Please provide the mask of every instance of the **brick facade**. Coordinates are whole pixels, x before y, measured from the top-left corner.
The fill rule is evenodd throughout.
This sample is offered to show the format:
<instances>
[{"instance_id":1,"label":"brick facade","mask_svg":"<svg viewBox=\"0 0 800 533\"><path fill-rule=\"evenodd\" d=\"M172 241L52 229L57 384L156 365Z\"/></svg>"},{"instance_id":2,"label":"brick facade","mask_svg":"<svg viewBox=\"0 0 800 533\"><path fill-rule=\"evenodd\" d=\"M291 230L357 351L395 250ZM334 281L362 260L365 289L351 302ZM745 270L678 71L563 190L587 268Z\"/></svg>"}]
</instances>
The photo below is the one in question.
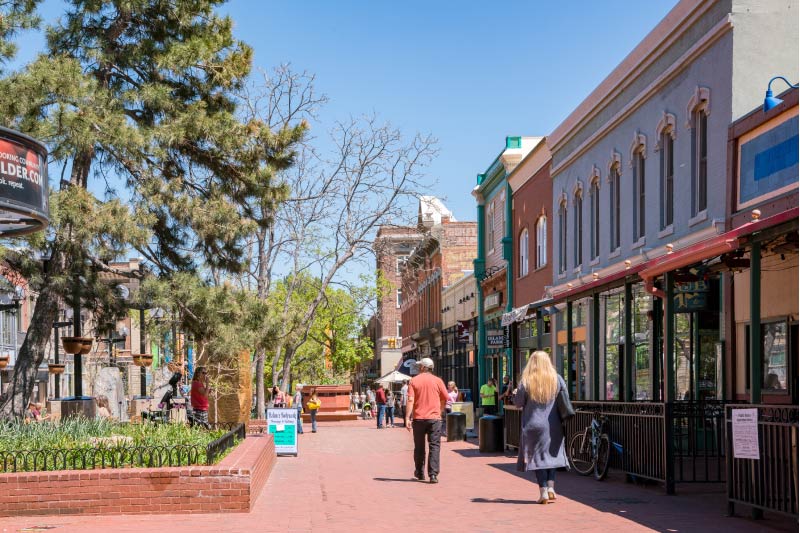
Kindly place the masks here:
<instances>
[{"instance_id":1,"label":"brick facade","mask_svg":"<svg viewBox=\"0 0 800 533\"><path fill-rule=\"evenodd\" d=\"M0 477L0 516L19 516L77 514L139 514L249 512L270 475L276 457L272 435L249 436L217 465L161 468L133 468L78 471L59 471L5 474Z\"/></svg>"}]
</instances>

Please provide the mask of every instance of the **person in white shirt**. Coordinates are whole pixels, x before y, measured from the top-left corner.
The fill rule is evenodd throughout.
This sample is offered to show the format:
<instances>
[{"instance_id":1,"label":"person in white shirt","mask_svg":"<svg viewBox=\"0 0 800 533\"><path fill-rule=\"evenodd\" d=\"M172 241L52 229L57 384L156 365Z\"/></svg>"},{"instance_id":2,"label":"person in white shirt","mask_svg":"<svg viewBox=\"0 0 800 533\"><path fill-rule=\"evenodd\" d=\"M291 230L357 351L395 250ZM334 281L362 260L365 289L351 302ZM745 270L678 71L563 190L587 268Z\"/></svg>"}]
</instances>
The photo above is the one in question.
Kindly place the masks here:
<instances>
[{"instance_id":1,"label":"person in white shirt","mask_svg":"<svg viewBox=\"0 0 800 533\"><path fill-rule=\"evenodd\" d=\"M406 410L408 395L408 384L409 383L405 382L402 387L400 393L401 391L401 396L400 400L401 404L401 416L405 419L406 414Z\"/></svg>"}]
</instances>

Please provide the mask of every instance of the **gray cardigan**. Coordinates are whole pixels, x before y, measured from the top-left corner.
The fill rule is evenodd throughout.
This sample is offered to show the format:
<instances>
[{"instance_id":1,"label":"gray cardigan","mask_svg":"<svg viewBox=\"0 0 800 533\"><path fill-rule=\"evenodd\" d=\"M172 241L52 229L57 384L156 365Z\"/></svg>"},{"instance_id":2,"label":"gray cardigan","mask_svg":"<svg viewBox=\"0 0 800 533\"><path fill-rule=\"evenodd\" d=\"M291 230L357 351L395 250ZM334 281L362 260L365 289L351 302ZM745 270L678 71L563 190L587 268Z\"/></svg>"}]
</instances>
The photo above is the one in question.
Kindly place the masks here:
<instances>
[{"instance_id":1,"label":"gray cardigan","mask_svg":"<svg viewBox=\"0 0 800 533\"><path fill-rule=\"evenodd\" d=\"M545 404L538 403L531 400L524 386L520 385L513 399L514 406L522 409L522 426L517 466L517 470L522 471L567 467L567 461L565 452L563 427L555 402L555 397ZM558 376L559 390L566 390L566 385L562 377Z\"/></svg>"}]
</instances>

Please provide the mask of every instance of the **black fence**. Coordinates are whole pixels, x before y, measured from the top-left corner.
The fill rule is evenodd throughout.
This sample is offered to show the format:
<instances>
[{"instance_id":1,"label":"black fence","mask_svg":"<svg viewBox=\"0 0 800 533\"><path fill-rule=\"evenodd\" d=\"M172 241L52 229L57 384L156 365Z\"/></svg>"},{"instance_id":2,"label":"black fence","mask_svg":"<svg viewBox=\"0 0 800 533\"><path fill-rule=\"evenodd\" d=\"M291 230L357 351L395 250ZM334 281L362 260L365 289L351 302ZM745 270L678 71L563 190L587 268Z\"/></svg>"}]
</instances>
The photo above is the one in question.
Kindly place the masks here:
<instances>
[{"instance_id":1,"label":"black fence","mask_svg":"<svg viewBox=\"0 0 800 533\"><path fill-rule=\"evenodd\" d=\"M725 443L725 407L728 403L711 399L698 402L678 402L666 404L667 418L672 421L671 427L673 439L672 457L674 457L670 474L677 483L700 482L723 483L726 479L725 458L726 454Z\"/></svg>"},{"instance_id":2,"label":"black fence","mask_svg":"<svg viewBox=\"0 0 800 533\"><path fill-rule=\"evenodd\" d=\"M727 406L726 413L727 436L732 436L732 410L738 407L757 409L758 415L757 427L759 451L759 459L743 459L734 456L734 444L731 437L727 439L727 474L728 478L727 489L729 512L733 514L735 504L745 504L759 511L766 510L798 517L798 406L757 405Z\"/></svg>"},{"instance_id":3,"label":"black fence","mask_svg":"<svg viewBox=\"0 0 800 533\"><path fill-rule=\"evenodd\" d=\"M238 423L235 427L219 438L213 441L207 445L206 460L206 465L213 465L218 455L222 454L226 450L235 446L236 441L245 439L246 433L246 429L244 423Z\"/></svg>"},{"instance_id":4,"label":"black fence","mask_svg":"<svg viewBox=\"0 0 800 533\"><path fill-rule=\"evenodd\" d=\"M629 402L599 402L577 401L572 403L576 410L576 416L570 419L565 426L565 436L567 444L574 434L583 432L590 424L595 412L607 418L606 430L612 443L610 462L610 466L631 476L660 481L666 481L665 455L665 406L661 403Z\"/></svg>"},{"instance_id":5,"label":"black fence","mask_svg":"<svg viewBox=\"0 0 800 533\"><path fill-rule=\"evenodd\" d=\"M522 410L512 406L504 406L505 443L506 449L507 447L519 448L520 443L522 422L521 420Z\"/></svg>"},{"instance_id":6,"label":"black fence","mask_svg":"<svg viewBox=\"0 0 800 533\"><path fill-rule=\"evenodd\" d=\"M127 446L120 444L87 448L0 451L0 473L28 472L66 470L80 470L133 467L164 467L187 466L201 464L212 465L220 454L235 445L236 441L245 438L245 424L238 424L224 435L205 446L199 445L147 446Z\"/></svg>"}]
</instances>

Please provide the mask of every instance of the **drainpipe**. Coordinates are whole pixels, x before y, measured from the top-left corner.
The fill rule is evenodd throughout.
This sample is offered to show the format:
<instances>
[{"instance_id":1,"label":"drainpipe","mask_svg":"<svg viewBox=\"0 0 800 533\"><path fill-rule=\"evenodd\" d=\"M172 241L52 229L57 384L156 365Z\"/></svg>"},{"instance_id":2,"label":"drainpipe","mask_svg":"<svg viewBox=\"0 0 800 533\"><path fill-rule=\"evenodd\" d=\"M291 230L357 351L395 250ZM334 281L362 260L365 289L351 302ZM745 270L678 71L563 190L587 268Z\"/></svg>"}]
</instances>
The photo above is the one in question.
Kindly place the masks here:
<instances>
[{"instance_id":1,"label":"drainpipe","mask_svg":"<svg viewBox=\"0 0 800 533\"><path fill-rule=\"evenodd\" d=\"M476 364L478 368L478 382L476 385L478 391L486 379L485 357L486 351L484 317L485 319L484 302L481 280L485 272L485 209L483 197L478 192L473 192L478 201L477 210L477 257L473 262L476 283L477 307L477 341L473 344L477 347ZM479 402L476 406L480 406Z\"/></svg>"},{"instance_id":2,"label":"drainpipe","mask_svg":"<svg viewBox=\"0 0 800 533\"><path fill-rule=\"evenodd\" d=\"M505 191L505 236L502 241L503 243L503 254L507 264L506 273L506 283L507 299L506 312L511 312L514 304L513 297L514 263L513 258L512 191L510 184L506 180ZM508 364L506 372L510 380L514 381L514 346L509 342L510 347L506 349L506 353ZM513 324L509 326L509 338L513 339L512 330Z\"/></svg>"}]
</instances>

